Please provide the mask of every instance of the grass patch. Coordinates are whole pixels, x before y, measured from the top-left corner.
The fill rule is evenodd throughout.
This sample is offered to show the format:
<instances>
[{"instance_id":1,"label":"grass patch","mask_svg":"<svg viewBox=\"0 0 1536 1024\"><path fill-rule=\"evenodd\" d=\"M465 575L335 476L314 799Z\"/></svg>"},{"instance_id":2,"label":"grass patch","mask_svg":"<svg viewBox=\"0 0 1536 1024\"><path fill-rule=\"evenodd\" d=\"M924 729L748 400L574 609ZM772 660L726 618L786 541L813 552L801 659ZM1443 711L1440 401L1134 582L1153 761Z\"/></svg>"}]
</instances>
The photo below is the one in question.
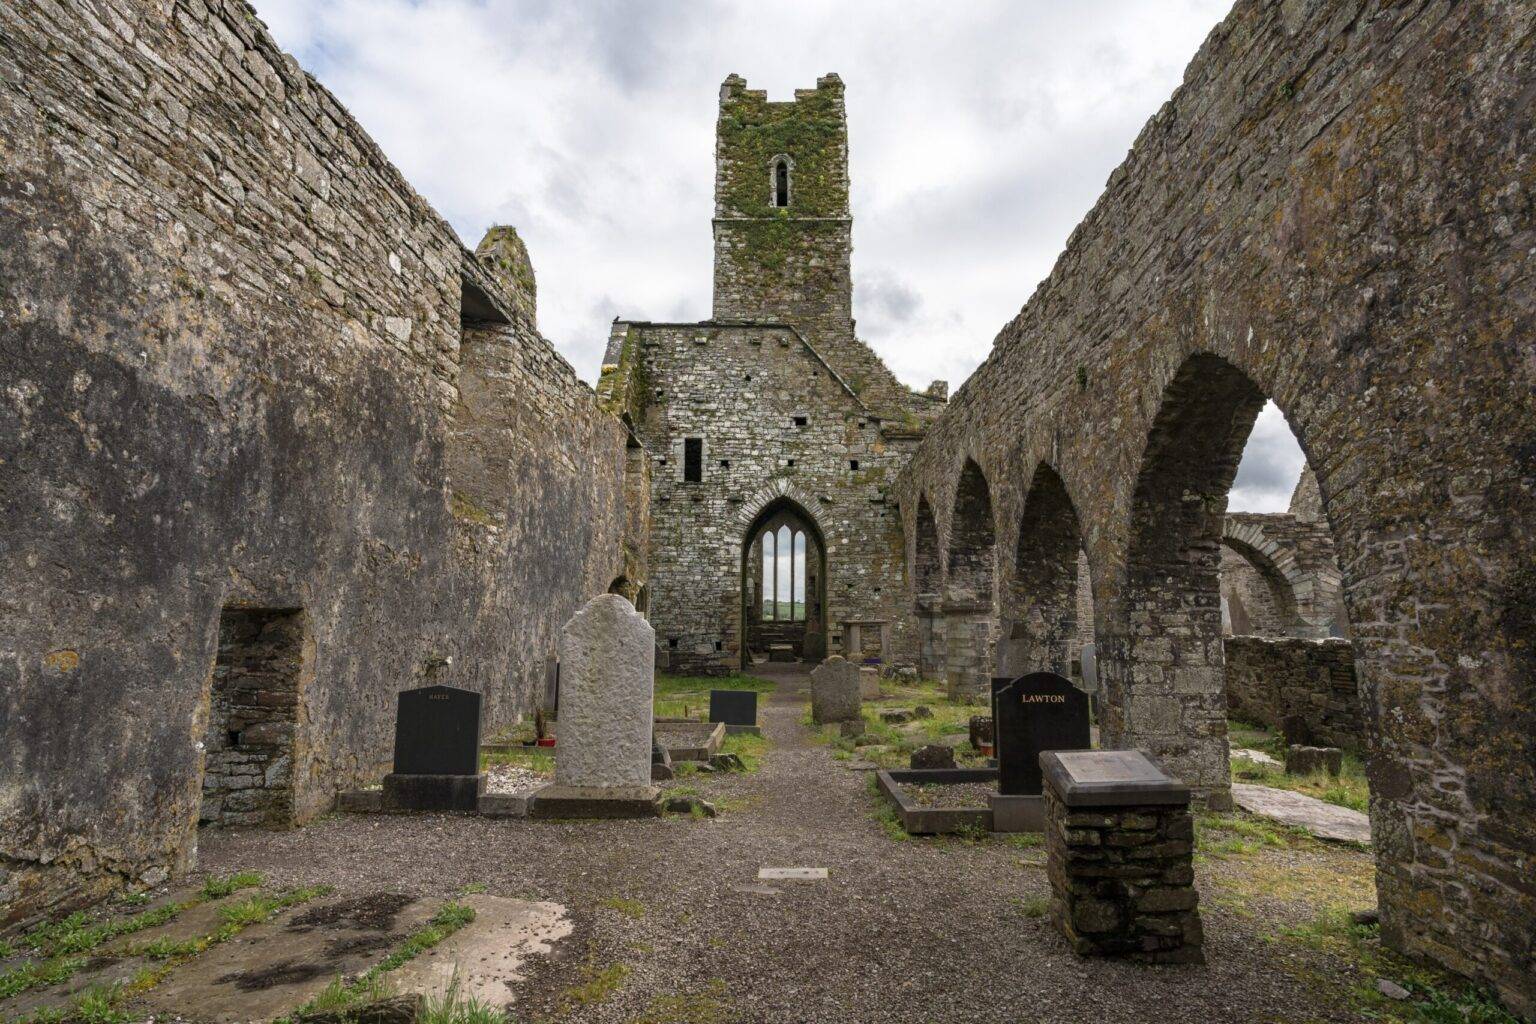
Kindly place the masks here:
<instances>
[{"instance_id":1,"label":"grass patch","mask_svg":"<svg viewBox=\"0 0 1536 1024\"><path fill-rule=\"evenodd\" d=\"M870 815L879 825L887 837L894 841L909 841L912 837L905 828L896 809L880 790L878 780L873 772L866 778L866 791L877 801Z\"/></svg>"},{"instance_id":2,"label":"grass patch","mask_svg":"<svg viewBox=\"0 0 1536 1024\"><path fill-rule=\"evenodd\" d=\"M476 998L462 993L460 978L456 970L444 993L439 997L428 999L418 1020L418 1024L505 1024L506 1017L505 1013Z\"/></svg>"},{"instance_id":3,"label":"grass patch","mask_svg":"<svg viewBox=\"0 0 1536 1024\"><path fill-rule=\"evenodd\" d=\"M563 990L559 998L561 1005L568 1010L577 1007L591 1006L604 1001L615 993L630 973L630 969L624 964L614 963L600 969L590 960L581 967L582 982Z\"/></svg>"},{"instance_id":4,"label":"grass patch","mask_svg":"<svg viewBox=\"0 0 1536 1024\"><path fill-rule=\"evenodd\" d=\"M613 896L600 901L599 906L614 910L623 915L632 919L643 917L646 909L642 901L623 897Z\"/></svg>"},{"instance_id":5,"label":"grass patch","mask_svg":"<svg viewBox=\"0 0 1536 1024\"><path fill-rule=\"evenodd\" d=\"M725 1024L730 1018L730 1007L725 999L726 987L722 980L712 979L701 992L655 996L640 1015L631 1024Z\"/></svg>"},{"instance_id":6,"label":"grass patch","mask_svg":"<svg viewBox=\"0 0 1536 1024\"><path fill-rule=\"evenodd\" d=\"M1240 758L1232 758L1232 776L1237 781L1299 792L1332 804L1365 813L1368 809L1369 789L1362 760L1355 753L1345 750L1340 777L1334 778L1322 772L1302 776L1288 775L1282 767L1262 765ZM1228 722L1229 746L1259 750L1284 762L1286 746L1282 737L1263 727L1237 722Z\"/></svg>"},{"instance_id":7,"label":"grass patch","mask_svg":"<svg viewBox=\"0 0 1536 1024\"><path fill-rule=\"evenodd\" d=\"M211 877L205 881L201 891L203 898L210 900L222 899L240 890L260 886L264 877L258 872L238 872L223 878Z\"/></svg>"},{"instance_id":8,"label":"grass patch","mask_svg":"<svg viewBox=\"0 0 1536 1024\"><path fill-rule=\"evenodd\" d=\"M1006 840L1011 845L1023 849L1029 849L1038 848L1044 845L1045 839L1044 835L1040 833L1013 833Z\"/></svg>"},{"instance_id":9,"label":"grass patch","mask_svg":"<svg viewBox=\"0 0 1536 1024\"><path fill-rule=\"evenodd\" d=\"M722 677L677 676L658 672L655 677L654 700L654 714L659 717L707 717L710 691L714 689L753 690L762 693L772 693L777 687L773 681L746 675L737 675Z\"/></svg>"},{"instance_id":10,"label":"grass patch","mask_svg":"<svg viewBox=\"0 0 1536 1024\"><path fill-rule=\"evenodd\" d=\"M755 772L760 766L763 756L770 746L769 741L762 736L745 733L728 734L723 738L719 752L733 754L741 758L745 772Z\"/></svg>"},{"instance_id":11,"label":"grass patch","mask_svg":"<svg viewBox=\"0 0 1536 1024\"><path fill-rule=\"evenodd\" d=\"M1196 858L1214 857L1220 859L1237 856L1251 856L1266 848L1279 848L1312 844L1316 842L1304 830L1286 826L1262 818L1240 814L1203 813L1196 818Z\"/></svg>"},{"instance_id":12,"label":"grass patch","mask_svg":"<svg viewBox=\"0 0 1536 1024\"><path fill-rule=\"evenodd\" d=\"M1042 918L1048 913L1051 899L1047 896L1033 896L1031 897L1016 897L1012 900L1025 917L1037 919Z\"/></svg>"},{"instance_id":13,"label":"grass patch","mask_svg":"<svg viewBox=\"0 0 1536 1024\"><path fill-rule=\"evenodd\" d=\"M554 773L554 758L547 748L530 747L506 750L484 751L480 754L480 766L482 770L492 766L503 765L523 768L538 773L548 775Z\"/></svg>"}]
</instances>

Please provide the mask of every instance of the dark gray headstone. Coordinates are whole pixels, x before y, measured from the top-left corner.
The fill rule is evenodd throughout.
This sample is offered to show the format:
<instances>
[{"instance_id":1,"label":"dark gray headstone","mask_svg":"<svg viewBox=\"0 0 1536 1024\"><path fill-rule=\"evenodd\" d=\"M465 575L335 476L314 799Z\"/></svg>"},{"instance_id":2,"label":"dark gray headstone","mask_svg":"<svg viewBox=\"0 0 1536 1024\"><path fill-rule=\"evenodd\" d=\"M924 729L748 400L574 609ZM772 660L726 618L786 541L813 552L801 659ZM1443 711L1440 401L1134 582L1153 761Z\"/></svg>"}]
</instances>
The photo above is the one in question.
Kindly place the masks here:
<instances>
[{"instance_id":1,"label":"dark gray headstone","mask_svg":"<svg viewBox=\"0 0 1536 1024\"><path fill-rule=\"evenodd\" d=\"M475 775L479 772L482 696L479 692L438 685L400 692L398 696L394 754L394 773L402 775Z\"/></svg>"},{"instance_id":2,"label":"dark gray headstone","mask_svg":"<svg viewBox=\"0 0 1536 1024\"><path fill-rule=\"evenodd\" d=\"M750 690L710 690L710 721L736 725L755 726L757 722L757 692Z\"/></svg>"},{"instance_id":3,"label":"dark gray headstone","mask_svg":"<svg viewBox=\"0 0 1536 1024\"><path fill-rule=\"evenodd\" d=\"M1010 680L999 678L992 679L992 700L994 715L995 748L999 766L999 793L1006 795L1040 795L1043 791L1039 756L1044 751L1085 750L1091 746L1088 697L1068 679L1055 673L1039 672Z\"/></svg>"}]
</instances>

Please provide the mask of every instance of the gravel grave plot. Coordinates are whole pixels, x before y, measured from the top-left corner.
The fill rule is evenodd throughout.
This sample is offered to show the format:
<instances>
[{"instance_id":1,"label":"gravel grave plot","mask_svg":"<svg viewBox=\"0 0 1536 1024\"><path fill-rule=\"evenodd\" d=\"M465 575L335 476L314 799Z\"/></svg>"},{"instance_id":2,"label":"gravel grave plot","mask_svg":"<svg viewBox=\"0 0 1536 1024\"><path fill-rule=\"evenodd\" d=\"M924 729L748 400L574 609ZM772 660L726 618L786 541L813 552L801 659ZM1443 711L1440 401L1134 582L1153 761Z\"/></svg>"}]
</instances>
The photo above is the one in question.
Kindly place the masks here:
<instances>
[{"instance_id":1,"label":"gravel grave plot","mask_svg":"<svg viewBox=\"0 0 1536 1024\"><path fill-rule=\"evenodd\" d=\"M552 780L552 774L541 773L524 767L502 764L492 764L485 768L485 792L497 794L514 794L535 788Z\"/></svg>"},{"instance_id":2,"label":"gravel grave plot","mask_svg":"<svg viewBox=\"0 0 1536 1024\"><path fill-rule=\"evenodd\" d=\"M1153 967L1075 957L1043 917L1026 910L1050 895L1042 849L1025 849L1003 837L893 840L874 815L885 799L867 791L867 774L832 770L829 749L813 743L802 724L804 673L761 665L782 681L760 712L771 745L757 773L691 776L687 787L723 808L716 820L676 816L640 821L535 821L444 815L394 816L332 815L295 831L206 831L200 839L202 870L260 870L274 886L329 882L343 891L400 891L450 895L472 883L495 895L555 901L569 908L575 931L547 956L530 958L528 978L513 990L518 1021L623 1024L639 1019L814 1024L818 1022L1069 1022L1165 1024L1363 1020L1349 1005L1348 988L1359 980L1347 959L1282 936L1344 898L1354 910L1374 904L1369 854L1321 844L1262 849L1248 857L1202 858L1197 866L1208 966ZM760 882L759 868L786 865L827 867L827 880Z\"/></svg>"},{"instance_id":3,"label":"gravel grave plot","mask_svg":"<svg viewBox=\"0 0 1536 1024\"><path fill-rule=\"evenodd\" d=\"M998 793L995 785L985 783L923 784L901 783L901 789L914 802L925 807L964 808L985 808L989 807L988 796Z\"/></svg>"}]
</instances>

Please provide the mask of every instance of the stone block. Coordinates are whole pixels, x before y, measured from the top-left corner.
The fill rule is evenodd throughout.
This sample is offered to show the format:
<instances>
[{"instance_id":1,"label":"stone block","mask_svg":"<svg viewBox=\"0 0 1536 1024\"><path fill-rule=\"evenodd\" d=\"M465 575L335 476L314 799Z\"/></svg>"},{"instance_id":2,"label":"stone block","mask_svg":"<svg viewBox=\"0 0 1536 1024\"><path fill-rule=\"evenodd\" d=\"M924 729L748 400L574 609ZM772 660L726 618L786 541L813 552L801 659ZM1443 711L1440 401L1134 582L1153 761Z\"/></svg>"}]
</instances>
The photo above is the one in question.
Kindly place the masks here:
<instances>
[{"instance_id":1,"label":"stone block","mask_svg":"<svg viewBox=\"0 0 1536 1024\"><path fill-rule=\"evenodd\" d=\"M387 812L476 811L485 780L484 775L427 775L391 773L384 778L381 809Z\"/></svg>"},{"instance_id":2,"label":"stone block","mask_svg":"<svg viewBox=\"0 0 1536 1024\"><path fill-rule=\"evenodd\" d=\"M1286 752L1285 768L1288 775L1303 775L1326 772L1329 776L1337 778L1342 771L1342 749L1333 747L1318 747L1302 745L1289 745Z\"/></svg>"},{"instance_id":3,"label":"stone block","mask_svg":"<svg viewBox=\"0 0 1536 1024\"><path fill-rule=\"evenodd\" d=\"M914 770L927 769L952 769L956 767L953 748L940 744L928 744L914 751L910 759L910 768Z\"/></svg>"}]
</instances>

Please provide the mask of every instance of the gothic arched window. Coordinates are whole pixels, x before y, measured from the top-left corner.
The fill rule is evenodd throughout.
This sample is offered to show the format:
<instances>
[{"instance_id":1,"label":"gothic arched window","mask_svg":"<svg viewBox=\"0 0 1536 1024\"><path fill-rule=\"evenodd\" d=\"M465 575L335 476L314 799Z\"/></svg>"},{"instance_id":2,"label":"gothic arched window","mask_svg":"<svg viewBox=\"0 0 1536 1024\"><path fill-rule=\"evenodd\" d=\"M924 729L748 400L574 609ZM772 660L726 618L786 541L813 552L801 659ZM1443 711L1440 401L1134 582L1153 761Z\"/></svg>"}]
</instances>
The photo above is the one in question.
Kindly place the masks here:
<instances>
[{"instance_id":1,"label":"gothic arched window","mask_svg":"<svg viewBox=\"0 0 1536 1024\"><path fill-rule=\"evenodd\" d=\"M789 161L787 157L780 157L775 159L773 167L773 206L778 207L788 207L790 203L790 172Z\"/></svg>"}]
</instances>

